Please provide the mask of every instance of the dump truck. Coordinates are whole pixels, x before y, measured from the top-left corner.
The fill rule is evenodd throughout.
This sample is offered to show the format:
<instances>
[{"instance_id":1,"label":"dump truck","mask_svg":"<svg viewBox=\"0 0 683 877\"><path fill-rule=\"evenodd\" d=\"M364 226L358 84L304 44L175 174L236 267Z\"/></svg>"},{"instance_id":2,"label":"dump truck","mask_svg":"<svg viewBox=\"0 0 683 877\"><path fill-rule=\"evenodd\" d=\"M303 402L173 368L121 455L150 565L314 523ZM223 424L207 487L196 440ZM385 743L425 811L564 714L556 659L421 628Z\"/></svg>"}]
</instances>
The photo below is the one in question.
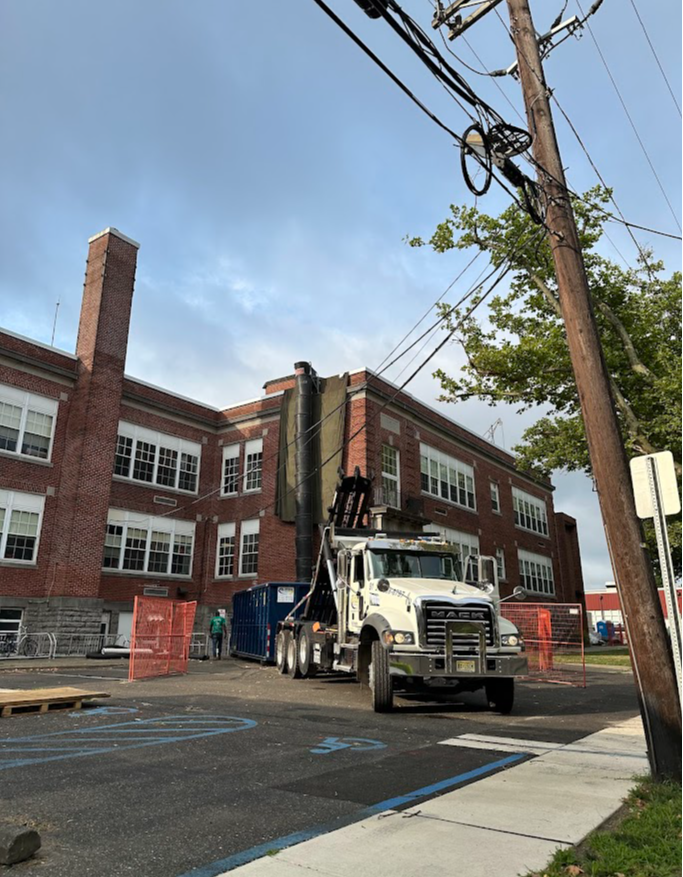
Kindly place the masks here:
<instances>
[{"instance_id":1,"label":"dump truck","mask_svg":"<svg viewBox=\"0 0 683 877\"><path fill-rule=\"evenodd\" d=\"M291 612L277 627L275 650L277 671L296 679L311 677L321 671L351 674L369 690L375 712L391 711L395 690L417 691L430 687L447 685L454 692L484 689L490 709L506 714L513 710L515 677L528 673L523 640L517 628L501 615L495 557L471 556L464 565L456 547L436 533L400 533L375 530L368 525L371 483L356 470L353 476L340 477L327 523L320 527L320 550L310 589L301 602L305 606L297 619ZM526 593L520 587L511 596L523 599Z\"/></svg>"}]
</instances>

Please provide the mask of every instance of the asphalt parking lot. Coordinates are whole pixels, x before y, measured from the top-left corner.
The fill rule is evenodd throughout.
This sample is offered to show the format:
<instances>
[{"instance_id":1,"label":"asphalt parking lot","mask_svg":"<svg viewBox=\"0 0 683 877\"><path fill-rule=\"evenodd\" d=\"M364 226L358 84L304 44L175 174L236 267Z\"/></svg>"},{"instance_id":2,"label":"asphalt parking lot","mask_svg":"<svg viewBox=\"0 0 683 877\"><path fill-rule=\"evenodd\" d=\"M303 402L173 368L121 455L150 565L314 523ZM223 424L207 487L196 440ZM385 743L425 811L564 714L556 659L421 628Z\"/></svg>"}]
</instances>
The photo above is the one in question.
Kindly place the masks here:
<instances>
[{"instance_id":1,"label":"asphalt parking lot","mask_svg":"<svg viewBox=\"0 0 683 877\"><path fill-rule=\"evenodd\" d=\"M366 693L353 681L332 676L298 681L278 676L275 670L240 660L207 663L192 662L188 676L127 683L125 662L73 662L55 668L0 670L0 688L31 688L66 685L111 693L111 697L83 710L19 715L0 720L1 822L34 825L41 833L44 846L35 860L13 867L12 875L39 871L51 877L78 875L110 877L131 873L146 877L208 876L217 872L213 864L285 835L354 819L364 808L391 800L397 808L418 789L424 798L506 767L501 751L440 746L440 741L464 734L481 734L567 743L638 713L631 674L591 669L588 689L537 683L519 683L514 715L503 717L487 710L482 694L398 698L393 714L372 714Z\"/></svg>"}]
</instances>

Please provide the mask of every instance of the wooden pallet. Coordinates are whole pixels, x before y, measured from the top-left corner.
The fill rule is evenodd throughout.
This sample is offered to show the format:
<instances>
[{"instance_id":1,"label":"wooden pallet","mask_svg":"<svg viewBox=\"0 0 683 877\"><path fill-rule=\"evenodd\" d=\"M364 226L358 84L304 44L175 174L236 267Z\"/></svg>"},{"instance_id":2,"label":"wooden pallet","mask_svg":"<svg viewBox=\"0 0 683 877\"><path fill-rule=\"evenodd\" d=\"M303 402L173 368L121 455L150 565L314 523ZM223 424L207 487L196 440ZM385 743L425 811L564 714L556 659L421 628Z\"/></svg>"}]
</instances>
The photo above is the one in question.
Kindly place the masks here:
<instances>
[{"instance_id":1,"label":"wooden pallet","mask_svg":"<svg viewBox=\"0 0 683 877\"><path fill-rule=\"evenodd\" d=\"M0 690L0 716L5 717L21 712L32 712L45 713L58 709L82 709L83 701L111 697L107 692L95 692L69 687L35 689L30 691L24 690Z\"/></svg>"}]
</instances>

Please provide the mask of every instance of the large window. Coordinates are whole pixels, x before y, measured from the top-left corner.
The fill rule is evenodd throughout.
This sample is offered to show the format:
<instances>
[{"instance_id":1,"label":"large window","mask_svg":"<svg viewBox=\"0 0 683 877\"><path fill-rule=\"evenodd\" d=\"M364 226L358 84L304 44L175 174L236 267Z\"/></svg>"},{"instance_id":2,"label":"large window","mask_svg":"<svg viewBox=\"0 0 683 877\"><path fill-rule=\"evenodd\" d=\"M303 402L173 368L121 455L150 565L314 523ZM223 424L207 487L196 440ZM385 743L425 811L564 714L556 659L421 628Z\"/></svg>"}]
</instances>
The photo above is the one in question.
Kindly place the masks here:
<instances>
[{"instance_id":1,"label":"large window","mask_svg":"<svg viewBox=\"0 0 683 877\"><path fill-rule=\"evenodd\" d=\"M218 526L218 541L217 552L216 577L233 577L235 570L235 523L225 523Z\"/></svg>"},{"instance_id":2,"label":"large window","mask_svg":"<svg viewBox=\"0 0 683 877\"><path fill-rule=\"evenodd\" d=\"M160 517L151 517L135 513L110 508L104 546L103 565L104 570L119 570L164 575L190 576L191 572L195 524L191 522Z\"/></svg>"},{"instance_id":3,"label":"large window","mask_svg":"<svg viewBox=\"0 0 683 877\"><path fill-rule=\"evenodd\" d=\"M0 559L29 564L36 562L45 497L37 494L0 490Z\"/></svg>"},{"instance_id":4,"label":"large window","mask_svg":"<svg viewBox=\"0 0 683 877\"><path fill-rule=\"evenodd\" d=\"M518 553L521 585L530 592L548 596L553 596L555 592L552 561L549 557L519 549Z\"/></svg>"},{"instance_id":5,"label":"large window","mask_svg":"<svg viewBox=\"0 0 683 877\"><path fill-rule=\"evenodd\" d=\"M424 532L438 532L445 541L450 543L457 547L460 560L464 570L467 557L479 554L479 537L473 534L441 526L438 524L434 523L423 526Z\"/></svg>"},{"instance_id":6,"label":"large window","mask_svg":"<svg viewBox=\"0 0 683 877\"><path fill-rule=\"evenodd\" d=\"M259 519L242 521L240 528L240 543L239 576L256 576L258 569L259 537Z\"/></svg>"},{"instance_id":7,"label":"large window","mask_svg":"<svg viewBox=\"0 0 683 877\"><path fill-rule=\"evenodd\" d=\"M239 479L240 445L237 443L223 446L223 464L221 492L223 496L234 495L238 494Z\"/></svg>"},{"instance_id":8,"label":"large window","mask_svg":"<svg viewBox=\"0 0 683 877\"><path fill-rule=\"evenodd\" d=\"M52 441L58 405L56 400L34 394L6 385L0 385L0 450L45 460L50 458Z\"/></svg>"},{"instance_id":9,"label":"large window","mask_svg":"<svg viewBox=\"0 0 683 877\"><path fill-rule=\"evenodd\" d=\"M175 489L197 494L201 445L121 421L119 426L115 456L114 475L153 485Z\"/></svg>"},{"instance_id":10,"label":"large window","mask_svg":"<svg viewBox=\"0 0 683 877\"><path fill-rule=\"evenodd\" d=\"M476 504L474 480L474 469L470 466L425 444L420 444L421 481L421 491L470 509L476 509Z\"/></svg>"},{"instance_id":11,"label":"large window","mask_svg":"<svg viewBox=\"0 0 683 877\"><path fill-rule=\"evenodd\" d=\"M399 453L397 449L389 445L382 445L381 456L381 466L382 470L381 479L382 504L396 508L400 508L400 483L399 460Z\"/></svg>"},{"instance_id":12,"label":"large window","mask_svg":"<svg viewBox=\"0 0 683 877\"><path fill-rule=\"evenodd\" d=\"M245 492L260 490L262 485L263 440L263 438L246 442L245 447L245 464L244 487Z\"/></svg>"},{"instance_id":13,"label":"large window","mask_svg":"<svg viewBox=\"0 0 683 877\"><path fill-rule=\"evenodd\" d=\"M548 537L548 521L545 501L539 499L517 488L512 487L514 523L517 527L537 533Z\"/></svg>"}]
</instances>

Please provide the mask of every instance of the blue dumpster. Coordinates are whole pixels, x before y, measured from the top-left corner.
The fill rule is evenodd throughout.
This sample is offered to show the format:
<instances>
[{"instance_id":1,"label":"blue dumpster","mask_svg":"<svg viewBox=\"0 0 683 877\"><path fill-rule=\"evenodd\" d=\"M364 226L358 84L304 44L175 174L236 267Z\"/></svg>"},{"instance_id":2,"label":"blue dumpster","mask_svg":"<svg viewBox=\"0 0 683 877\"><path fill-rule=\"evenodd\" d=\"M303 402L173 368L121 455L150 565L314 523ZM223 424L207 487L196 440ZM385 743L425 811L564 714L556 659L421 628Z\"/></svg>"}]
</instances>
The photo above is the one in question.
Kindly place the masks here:
<instances>
[{"instance_id":1,"label":"blue dumpster","mask_svg":"<svg viewBox=\"0 0 683 877\"><path fill-rule=\"evenodd\" d=\"M275 662L275 635L278 621L282 621L303 598L310 588L309 584L291 583L266 583L235 593L232 600L233 612L229 648L229 655L257 659L263 662ZM304 608L302 604L293 616L298 618Z\"/></svg>"}]
</instances>

